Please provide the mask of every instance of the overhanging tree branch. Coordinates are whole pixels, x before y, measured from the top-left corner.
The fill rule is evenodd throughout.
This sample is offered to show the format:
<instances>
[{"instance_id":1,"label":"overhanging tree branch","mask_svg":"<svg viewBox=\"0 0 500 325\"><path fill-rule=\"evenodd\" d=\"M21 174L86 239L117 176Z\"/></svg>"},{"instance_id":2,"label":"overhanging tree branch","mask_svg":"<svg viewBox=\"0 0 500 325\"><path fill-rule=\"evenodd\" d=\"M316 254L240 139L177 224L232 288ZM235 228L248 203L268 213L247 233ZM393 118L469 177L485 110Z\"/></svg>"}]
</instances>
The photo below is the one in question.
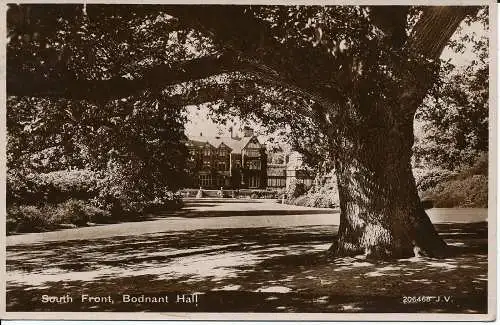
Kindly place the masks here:
<instances>
[{"instance_id":1,"label":"overhanging tree branch","mask_svg":"<svg viewBox=\"0 0 500 325\"><path fill-rule=\"evenodd\" d=\"M57 79L53 77L42 76L36 73L15 71L9 70L7 74L7 95L18 96L56 97L72 99L105 100L126 97L145 89L161 91L164 87L192 80L202 79L213 75L228 72L241 71L252 67L231 54L224 55L206 57L153 67L143 74L142 78L131 79L124 77L118 77L106 80L81 80L64 77Z\"/></svg>"},{"instance_id":2,"label":"overhanging tree branch","mask_svg":"<svg viewBox=\"0 0 500 325\"><path fill-rule=\"evenodd\" d=\"M438 60L450 39L466 16L475 14L479 11L479 7L457 6L438 6L436 7L426 7L421 17L413 29L411 34L405 46L409 50L422 60L426 60L432 62ZM402 105L402 111L406 112L406 119L413 119L415 113L419 105L425 97L433 82L432 73L429 69L413 69L407 72L411 75L409 83L405 85L405 89L400 97Z\"/></svg>"},{"instance_id":3,"label":"overhanging tree branch","mask_svg":"<svg viewBox=\"0 0 500 325\"><path fill-rule=\"evenodd\" d=\"M426 58L435 60L439 58L442 52L450 39L466 16L475 14L479 11L479 7L461 6L441 6L437 7L428 7L413 29L413 32L407 46L421 55Z\"/></svg>"},{"instance_id":4,"label":"overhanging tree branch","mask_svg":"<svg viewBox=\"0 0 500 325\"><path fill-rule=\"evenodd\" d=\"M310 71L304 69L303 61L310 57L321 57L326 63L332 57L315 49L294 48L292 53L289 48L279 43L270 33L269 26L263 21L253 16L247 6L226 6L218 5L192 6L178 5L176 6L166 6L165 11L169 14L179 19L185 24L194 28L201 28L211 34L221 47L237 53L258 68L254 74L273 82L278 82L283 86L313 100L329 110L335 110L336 106L329 97L321 93L315 85L324 84L329 84L329 94L334 93L338 97L342 97L344 93L342 87L330 78L326 80L311 79L307 77Z\"/></svg>"}]
</instances>

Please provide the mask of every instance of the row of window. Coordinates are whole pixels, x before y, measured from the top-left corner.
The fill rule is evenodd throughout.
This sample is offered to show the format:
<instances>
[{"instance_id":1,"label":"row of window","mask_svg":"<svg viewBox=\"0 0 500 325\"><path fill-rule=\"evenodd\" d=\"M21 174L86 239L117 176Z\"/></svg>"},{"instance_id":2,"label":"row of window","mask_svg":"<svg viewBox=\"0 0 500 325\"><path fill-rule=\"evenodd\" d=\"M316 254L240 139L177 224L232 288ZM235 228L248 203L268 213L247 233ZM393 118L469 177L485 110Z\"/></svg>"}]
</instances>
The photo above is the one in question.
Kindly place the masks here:
<instances>
[{"instance_id":1,"label":"row of window","mask_svg":"<svg viewBox=\"0 0 500 325\"><path fill-rule=\"evenodd\" d=\"M212 175L208 174L206 175L199 175L199 186L203 187L222 186L229 185L229 181L228 179L224 179L220 177L213 177Z\"/></svg>"},{"instance_id":2,"label":"row of window","mask_svg":"<svg viewBox=\"0 0 500 325\"><path fill-rule=\"evenodd\" d=\"M228 170L228 164L227 164L224 162L219 162L215 164L215 166L217 169L218 170L224 171ZM209 161L203 161L204 168L205 167L206 167L210 168L211 164L211 162Z\"/></svg>"},{"instance_id":3,"label":"row of window","mask_svg":"<svg viewBox=\"0 0 500 325\"><path fill-rule=\"evenodd\" d=\"M229 155L230 151L226 149L214 150L210 148L204 148L203 151L203 156L208 157L208 156L217 155L220 157L226 157ZM259 150L250 149L246 149L248 150L245 150L245 155L249 157L260 157L261 155ZM197 155L197 150L195 149L190 149L189 152L191 157L193 157Z\"/></svg>"},{"instance_id":4,"label":"row of window","mask_svg":"<svg viewBox=\"0 0 500 325\"><path fill-rule=\"evenodd\" d=\"M217 153L219 157L225 157L229 155L229 151L224 149L222 149L215 151L210 148L205 148L203 151L203 155L206 156L217 155Z\"/></svg>"},{"instance_id":5,"label":"row of window","mask_svg":"<svg viewBox=\"0 0 500 325\"><path fill-rule=\"evenodd\" d=\"M210 187L216 185L223 185L221 179L212 177L212 175L200 175L199 178L199 186L204 187ZM249 187L254 188L260 187L260 178L256 176L251 176L248 180L248 185Z\"/></svg>"},{"instance_id":6,"label":"row of window","mask_svg":"<svg viewBox=\"0 0 500 325\"><path fill-rule=\"evenodd\" d=\"M261 161L257 160L251 160L253 161L248 161L245 165L247 169L254 170L261 170ZM225 171L229 169L229 165L225 162L217 162L216 161L215 166L218 170ZM206 160L204 161L203 162L203 166L209 168L212 166L211 161L207 160ZM234 164L234 168L239 168L240 166L239 162L235 162Z\"/></svg>"},{"instance_id":7,"label":"row of window","mask_svg":"<svg viewBox=\"0 0 500 325\"><path fill-rule=\"evenodd\" d=\"M245 163L245 168L247 168L251 170L261 170L262 166L261 161L259 160L250 160ZM216 168L219 170L228 170L229 166L228 162L223 162L219 161L214 163ZM203 160L203 166L209 168L210 168L212 164L211 160ZM232 163L234 168L239 168L240 166L240 161L236 161ZM194 161L194 157L190 156L189 160L193 162Z\"/></svg>"},{"instance_id":8,"label":"row of window","mask_svg":"<svg viewBox=\"0 0 500 325\"><path fill-rule=\"evenodd\" d=\"M286 178L284 177L268 177L267 182L267 186L270 187L285 187L286 185Z\"/></svg>"},{"instance_id":9,"label":"row of window","mask_svg":"<svg viewBox=\"0 0 500 325\"><path fill-rule=\"evenodd\" d=\"M261 168L261 161L259 160L251 160L246 163L246 167L251 170L260 170Z\"/></svg>"},{"instance_id":10,"label":"row of window","mask_svg":"<svg viewBox=\"0 0 500 325\"><path fill-rule=\"evenodd\" d=\"M247 155L249 157L259 157L261 156L260 151L259 149L245 149L245 155Z\"/></svg>"}]
</instances>

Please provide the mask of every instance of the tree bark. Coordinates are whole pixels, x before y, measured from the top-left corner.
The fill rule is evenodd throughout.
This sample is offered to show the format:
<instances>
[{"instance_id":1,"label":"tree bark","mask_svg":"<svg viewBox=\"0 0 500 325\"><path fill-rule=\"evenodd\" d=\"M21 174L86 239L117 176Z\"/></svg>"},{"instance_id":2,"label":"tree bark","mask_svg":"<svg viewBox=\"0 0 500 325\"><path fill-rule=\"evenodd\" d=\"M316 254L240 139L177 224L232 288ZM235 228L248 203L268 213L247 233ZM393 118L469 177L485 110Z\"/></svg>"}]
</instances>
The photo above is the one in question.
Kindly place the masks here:
<instances>
[{"instance_id":1,"label":"tree bark","mask_svg":"<svg viewBox=\"0 0 500 325\"><path fill-rule=\"evenodd\" d=\"M405 46L421 58L421 65L402 68L398 73L401 80L407 81L399 89L399 93L394 93L398 87L385 91L383 97L371 96L361 90L359 94L360 102L350 104L339 116L340 129L335 136L341 140L333 146L338 184L341 213L338 237L330 249L335 256L364 255L371 258L383 259L388 258L401 258L420 255L438 257L445 256L447 252L446 243L439 237L421 204L411 167L412 146L414 141L413 126L414 115L433 82L431 72L425 61L438 59L447 43L465 16L478 10L478 7L429 7L415 26L412 33Z\"/></svg>"},{"instance_id":2,"label":"tree bark","mask_svg":"<svg viewBox=\"0 0 500 325\"><path fill-rule=\"evenodd\" d=\"M434 229L420 202L411 167L411 150L413 139L412 120L408 120L396 126L388 127L391 123L387 115L378 117L373 116L372 125L367 125L357 134L346 134L341 146L337 148L335 165L338 184L341 213L338 237L331 249L335 256L365 255L370 258L384 259L389 258L403 258L417 255L442 256L446 254L446 245Z\"/></svg>"}]
</instances>

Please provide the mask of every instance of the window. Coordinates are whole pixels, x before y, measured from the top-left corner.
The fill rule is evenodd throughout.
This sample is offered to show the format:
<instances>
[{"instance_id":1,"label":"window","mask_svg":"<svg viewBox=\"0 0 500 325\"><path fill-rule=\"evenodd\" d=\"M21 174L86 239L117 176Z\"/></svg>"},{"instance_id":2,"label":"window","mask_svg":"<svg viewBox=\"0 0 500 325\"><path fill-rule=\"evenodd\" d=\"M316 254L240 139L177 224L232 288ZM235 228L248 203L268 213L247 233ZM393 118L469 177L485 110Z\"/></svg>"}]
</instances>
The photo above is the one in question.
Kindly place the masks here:
<instances>
[{"instance_id":1,"label":"window","mask_svg":"<svg viewBox=\"0 0 500 325\"><path fill-rule=\"evenodd\" d=\"M249 169L254 170L260 170L261 168L261 161L259 160L253 160L249 161L247 166L248 166Z\"/></svg>"},{"instance_id":2,"label":"window","mask_svg":"<svg viewBox=\"0 0 500 325\"><path fill-rule=\"evenodd\" d=\"M251 188L255 188L260 186L260 178L256 176L251 176L249 179L249 187Z\"/></svg>"},{"instance_id":3,"label":"window","mask_svg":"<svg viewBox=\"0 0 500 325\"><path fill-rule=\"evenodd\" d=\"M218 169L221 171L225 171L226 169L226 163L224 162L219 162L218 165Z\"/></svg>"},{"instance_id":4,"label":"window","mask_svg":"<svg viewBox=\"0 0 500 325\"><path fill-rule=\"evenodd\" d=\"M260 157L260 150L258 149L246 149L246 155L249 157Z\"/></svg>"},{"instance_id":5,"label":"window","mask_svg":"<svg viewBox=\"0 0 500 325\"><path fill-rule=\"evenodd\" d=\"M224 157L228 154L227 153L225 149L219 149L219 157Z\"/></svg>"},{"instance_id":6,"label":"window","mask_svg":"<svg viewBox=\"0 0 500 325\"><path fill-rule=\"evenodd\" d=\"M285 178L281 178L269 177L268 180L268 187L285 187L286 185L286 180Z\"/></svg>"},{"instance_id":7,"label":"window","mask_svg":"<svg viewBox=\"0 0 500 325\"><path fill-rule=\"evenodd\" d=\"M210 156L211 154L211 149L209 147L205 147L207 148L204 148L204 156Z\"/></svg>"},{"instance_id":8,"label":"window","mask_svg":"<svg viewBox=\"0 0 500 325\"><path fill-rule=\"evenodd\" d=\"M212 178L210 174L206 175L199 175L199 185L202 187L210 187L212 184Z\"/></svg>"}]
</instances>

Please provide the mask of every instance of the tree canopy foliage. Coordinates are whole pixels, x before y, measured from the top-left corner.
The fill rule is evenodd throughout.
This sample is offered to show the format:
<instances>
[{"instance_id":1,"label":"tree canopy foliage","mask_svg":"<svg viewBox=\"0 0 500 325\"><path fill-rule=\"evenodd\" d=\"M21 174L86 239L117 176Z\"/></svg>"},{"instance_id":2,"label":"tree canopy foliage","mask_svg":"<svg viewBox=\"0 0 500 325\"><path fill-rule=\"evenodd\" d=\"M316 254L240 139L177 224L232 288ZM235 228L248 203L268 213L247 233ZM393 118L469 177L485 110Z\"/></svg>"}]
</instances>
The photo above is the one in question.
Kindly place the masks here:
<instances>
[{"instance_id":1,"label":"tree canopy foliage","mask_svg":"<svg viewBox=\"0 0 500 325\"><path fill-rule=\"evenodd\" d=\"M466 20L465 28L470 28L470 24L475 24L477 29L480 33L466 33L463 29L457 32L457 36L448 45L458 54L468 51L469 60L464 64L454 62L450 59L441 61L440 75L417 114L417 119L424 122L424 134L417 141L415 148L416 158L427 164L445 168L451 170L473 165L479 156L488 151L489 75L489 45L487 33L488 27L488 10L481 10L475 18Z\"/></svg>"},{"instance_id":2,"label":"tree canopy foliage","mask_svg":"<svg viewBox=\"0 0 500 325\"><path fill-rule=\"evenodd\" d=\"M31 93L30 81L36 88L40 79L27 78L23 73L31 73L56 82L44 84L63 87L79 80L111 80L118 75L129 81L148 65L159 60L159 54L166 45L167 40L157 39L156 34L165 27L162 15L150 14L154 21L148 20L148 15L137 18L137 14L127 14L128 10L116 11L106 5L98 10L100 18L92 21L82 12L83 7L79 5L48 5L34 6L10 6L9 16L8 75L19 80L27 92L14 96L8 91L7 113L9 188L14 192L28 182L24 178L31 173L47 173L59 170L92 170L99 178L99 204L106 206L118 200L124 205L164 199L183 185L186 150L183 144L185 116L179 106L153 87L132 92L118 86L121 95L110 98L69 98ZM174 43L171 59L184 57L184 52ZM121 22L130 28L117 31L114 24ZM81 91L106 92L106 88L97 90L88 89L80 83ZM138 210L134 207L127 206L131 210ZM130 44L122 42L125 38Z\"/></svg>"}]
</instances>

